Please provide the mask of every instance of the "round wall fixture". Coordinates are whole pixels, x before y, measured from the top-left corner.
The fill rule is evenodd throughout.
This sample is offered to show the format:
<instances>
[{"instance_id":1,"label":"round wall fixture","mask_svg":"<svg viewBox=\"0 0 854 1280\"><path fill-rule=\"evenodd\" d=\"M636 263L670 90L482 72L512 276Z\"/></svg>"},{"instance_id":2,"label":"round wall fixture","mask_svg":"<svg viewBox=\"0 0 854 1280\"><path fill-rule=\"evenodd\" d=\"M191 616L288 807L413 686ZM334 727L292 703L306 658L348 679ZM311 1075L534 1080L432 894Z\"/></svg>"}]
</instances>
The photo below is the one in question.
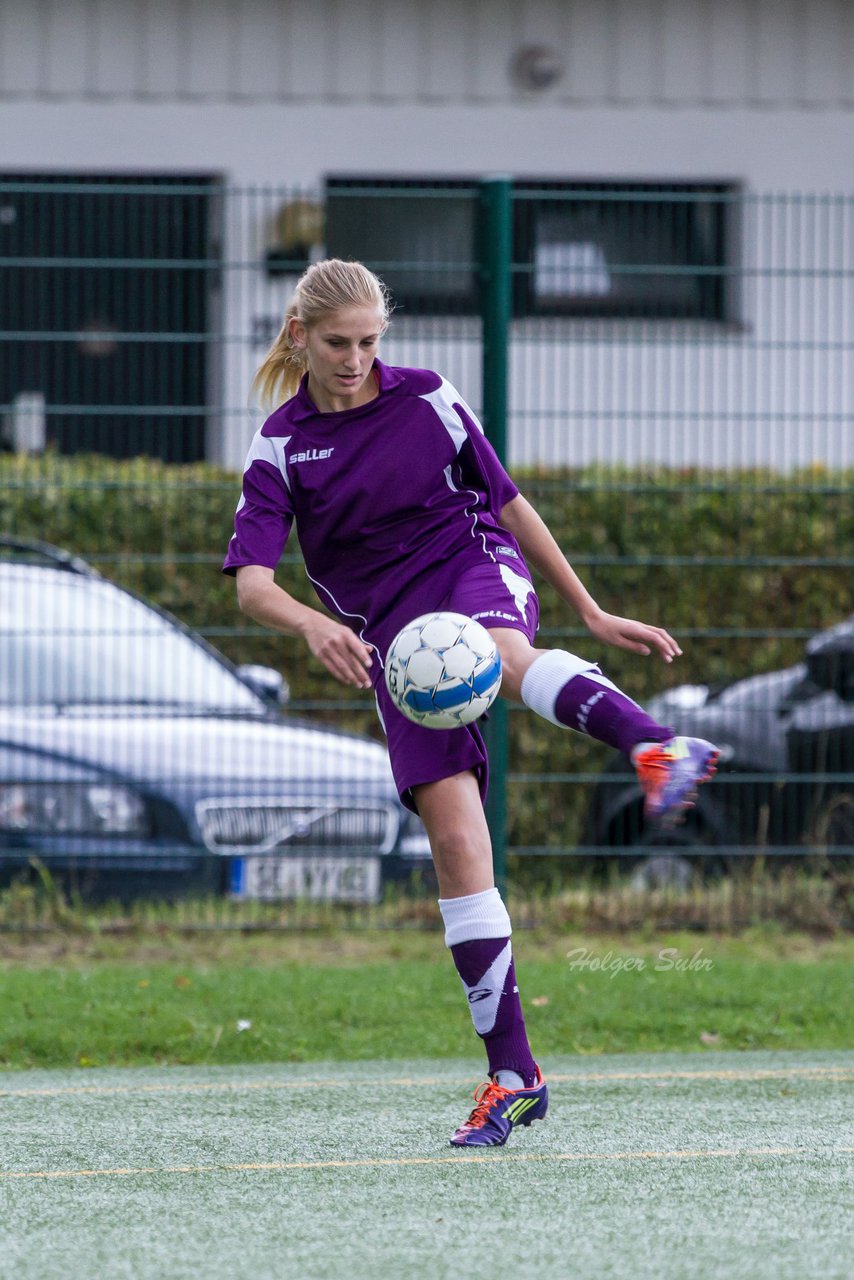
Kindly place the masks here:
<instances>
[{"instance_id":1,"label":"round wall fixture","mask_svg":"<svg viewBox=\"0 0 854 1280\"><path fill-rule=\"evenodd\" d=\"M512 58L511 67L511 74L517 86L527 92L543 92L558 82L564 73L564 63L561 54L555 47L542 44L529 44L521 47Z\"/></svg>"}]
</instances>

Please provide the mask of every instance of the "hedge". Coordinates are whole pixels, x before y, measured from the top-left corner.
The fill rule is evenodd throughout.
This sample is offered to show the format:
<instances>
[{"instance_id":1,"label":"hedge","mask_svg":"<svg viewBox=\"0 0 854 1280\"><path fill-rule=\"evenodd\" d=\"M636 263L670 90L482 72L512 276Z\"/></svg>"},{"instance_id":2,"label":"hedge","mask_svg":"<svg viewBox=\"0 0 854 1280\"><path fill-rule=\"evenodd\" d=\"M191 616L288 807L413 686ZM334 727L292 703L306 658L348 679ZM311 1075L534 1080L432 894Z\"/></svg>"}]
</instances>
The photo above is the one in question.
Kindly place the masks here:
<instances>
[{"instance_id":1,"label":"hedge","mask_svg":"<svg viewBox=\"0 0 854 1280\"><path fill-rule=\"evenodd\" d=\"M686 682L713 683L798 662L804 635L841 619L851 610L850 558L854 547L854 474L814 470L785 476L770 472L633 471L617 468L592 468L581 471L526 471L515 475L600 603L607 609L663 625L680 639L685 655L672 667L614 649L603 653L549 588L541 584L541 643L565 645L601 662L607 673L638 701L667 685ZM233 582L218 571L230 534L240 480L237 474L208 465L174 466L143 457L125 462L94 455L26 457L0 454L0 532L47 541L89 559L103 574L151 599L206 635L235 662L262 662L283 671L291 687L295 706L340 725L380 736L371 699L336 686L297 641L266 633L237 613ZM517 783L510 788L510 840L526 844L564 844L577 834L584 788ZM511 716L511 771L568 774L599 768L605 756L601 748L521 714ZM301 600L316 603L294 543L279 568L278 581Z\"/></svg>"}]
</instances>

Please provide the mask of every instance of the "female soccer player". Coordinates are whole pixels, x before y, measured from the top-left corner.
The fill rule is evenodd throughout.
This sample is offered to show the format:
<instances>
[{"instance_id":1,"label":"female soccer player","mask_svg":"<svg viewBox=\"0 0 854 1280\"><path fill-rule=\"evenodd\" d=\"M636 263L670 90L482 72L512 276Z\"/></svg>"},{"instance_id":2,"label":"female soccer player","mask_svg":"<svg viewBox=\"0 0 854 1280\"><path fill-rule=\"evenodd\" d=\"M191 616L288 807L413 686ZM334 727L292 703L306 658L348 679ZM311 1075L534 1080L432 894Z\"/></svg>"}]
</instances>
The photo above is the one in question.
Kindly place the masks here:
<instances>
[{"instance_id":1,"label":"female soccer player","mask_svg":"<svg viewBox=\"0 0 854 1280\"><path fill-rule=\"evenodd\" d=\"M262 399L280 404L257 432L249 451L224 572L236 575L239 607L253 619L282 633L299 636L332 675L346 685L374 690L399 794L425 824L437 873L446 941L465 989L476 1031L486 1043L489 1081L475 1096L476 1107L450 1140L456 1146L503 1145L515 1125L527 1125L547 1113L547 1088L528 1043L513 963L509 915L494 884L491 846L482 803L487 783L487 758L477 724L441 732L411 723L391 704L383 677L383 661L397 630L420 614L446 609L472 616L489 629L501 654L502 693L554 723L590 735L628 754L637 770L650 816L667 820L691 803L697 785L713 772L718 751L703 740L674 737L606 678L595 663L565 651L533 648L539 608L527 563L532 564L602 642L670 661L682 651L664 629L603 612L581 584L545 525L505 472L473 413L452 386L435 371L384 366L376 354L390 317L383 283L361 264L332 259L313 264L300 279L277 338L259 369L254 384ZM300 603L274 583L274 571L295 520L310 581L332 616Z\"/></svg>"}]
</instances>

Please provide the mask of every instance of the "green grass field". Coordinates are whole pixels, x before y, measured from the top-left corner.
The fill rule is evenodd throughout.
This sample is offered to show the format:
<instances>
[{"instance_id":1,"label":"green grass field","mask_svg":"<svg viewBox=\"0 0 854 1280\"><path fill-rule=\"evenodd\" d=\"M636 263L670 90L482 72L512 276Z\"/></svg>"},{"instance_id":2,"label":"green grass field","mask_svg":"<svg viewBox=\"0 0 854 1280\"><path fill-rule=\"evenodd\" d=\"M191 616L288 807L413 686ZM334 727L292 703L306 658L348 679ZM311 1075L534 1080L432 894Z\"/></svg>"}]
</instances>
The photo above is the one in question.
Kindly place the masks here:
<instances>
[{"instance_id":1,"label":"green grass field","mask_svg":"<svg viewBox=\"0 0 854 1280\"><path fill-rule=\"evenodd\" d=\"M307 934L142 934L117 937L64 934L3 939L0 948L0 1062L5 1068L335 1060L423 1057L466 1057L472 1052L474 1035L453 965L438 932L336 932ZM854 992L851 981L854 939L847 937L823 941L766 930L737 939L691 934L610 938L549 931L515 934L517 968L531 1039L538 1056L638 1051L782 1048L850 1048L854 1042Z\"/></svg>"}]
</instances>

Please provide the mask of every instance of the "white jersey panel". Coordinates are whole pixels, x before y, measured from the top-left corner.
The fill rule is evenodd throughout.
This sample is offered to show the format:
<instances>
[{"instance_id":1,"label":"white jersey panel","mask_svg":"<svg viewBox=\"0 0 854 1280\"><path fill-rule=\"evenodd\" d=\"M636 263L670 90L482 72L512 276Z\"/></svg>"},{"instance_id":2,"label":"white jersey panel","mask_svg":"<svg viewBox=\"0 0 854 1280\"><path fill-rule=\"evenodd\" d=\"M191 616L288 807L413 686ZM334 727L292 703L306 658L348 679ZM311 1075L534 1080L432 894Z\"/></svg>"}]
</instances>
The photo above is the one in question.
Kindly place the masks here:
<instances>
[{"instance_id":1,"label":"white jersey panel","mask_svg":"<svg viewBox=\"0 0 854 1280\"><path fill-rule=\"evenodd\" d=\"M440 387L431 392L422 394L419 398L429 403L434 410L451 437L458 454L468 438L468 434L455 406L459 405L483 434L483 427L451 383L443 378Z\"/></svg>"},{"instance_id":2,"label":"white jersey panel","mask_svg":"<svg viewBox=\"0 0 854 1280\"><path fill-rule=\"evenodd\" d=\"M285 464L286 448L292 436L264 436L259 429L253 440L246 457L243 470L245 474L255 461L263 461L273 466L279 471L286 486L290 492L290 483Z\"/></svg>"}]
</instances>

